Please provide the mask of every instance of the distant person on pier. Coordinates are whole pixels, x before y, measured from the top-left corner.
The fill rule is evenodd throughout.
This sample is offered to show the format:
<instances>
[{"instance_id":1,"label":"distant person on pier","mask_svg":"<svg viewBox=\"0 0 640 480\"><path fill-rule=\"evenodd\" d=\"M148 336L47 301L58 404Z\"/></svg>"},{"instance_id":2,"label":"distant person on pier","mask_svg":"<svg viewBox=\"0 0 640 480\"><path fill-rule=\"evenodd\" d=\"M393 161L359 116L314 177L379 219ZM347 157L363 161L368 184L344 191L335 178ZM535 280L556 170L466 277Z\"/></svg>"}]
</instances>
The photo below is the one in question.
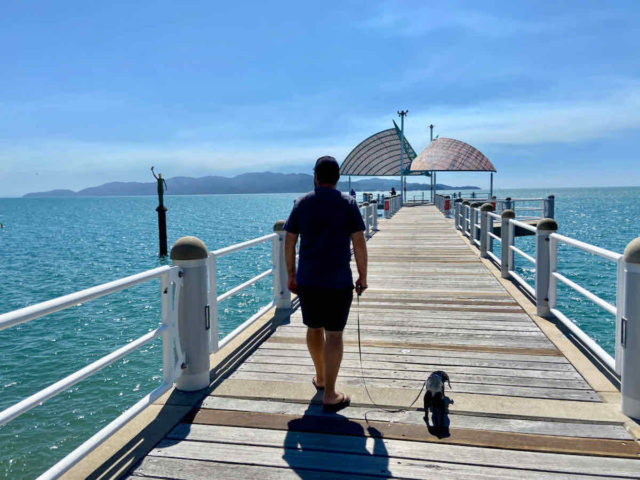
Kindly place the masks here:
<instances>
[{"instance_id":1,"label":"distant person on pier","mask_svg":"<svg viewBox=\"0 0 640 480\"><path fill-rule=\"evenodd\" d=\"M350 405L349 395L336 391L335 386L343 354L343 334L353 297L354 286L350 264L350 242L352 242L359 277L355 283L356 294L360 295L367 287L367 252L364 234L365 226L355 199L338 191L336 187L340 176L338 163L333 157L325 156L318 159L315 166L314 180L315 190L297 199L286 223L285 256L288 274L288 289L299 296L304 324L308 327L306 336L308 348L315 367L316 376L311 380L317 390L323 392L323 407L325 411L334 412ZM301 237L298 268L296 273L295 255L298 236Z\"/></svg>"},{"instance_id":2,"label":"distant person on pier","mask_svg":"<svg viewBox=\"0 0 640 480\"><path fill-rule=\"evenodd\" d=\"M154 171L154 166L152 166L151 169L153 175L157 182L157 191L159 199L159 205L163 207L163 199L164 189L168 189L167 184L164 178L162 178L162 174L160 172L157 176Z\"/></svg>"},{"instance_id":3,"label":"distant person on pier","mask_svg":"<svg viewBox=\"0 0 640 480\"><path fill-rule=\"evenodd\" d=\"M350 192L350 196L354 198L356 198L356 193L355 189L352 188Z\"/></svg>"},{"instance_id":4,"label":"distant person on pier","mask_svg":"<svg viewBox=\"0 0 640 480\"><path fill-rule=\"evenodd\" d=\"M391 190L391 196L395 196L396 195L396 191L394 187L392 187Z\"/></svg>"}]
</instances>

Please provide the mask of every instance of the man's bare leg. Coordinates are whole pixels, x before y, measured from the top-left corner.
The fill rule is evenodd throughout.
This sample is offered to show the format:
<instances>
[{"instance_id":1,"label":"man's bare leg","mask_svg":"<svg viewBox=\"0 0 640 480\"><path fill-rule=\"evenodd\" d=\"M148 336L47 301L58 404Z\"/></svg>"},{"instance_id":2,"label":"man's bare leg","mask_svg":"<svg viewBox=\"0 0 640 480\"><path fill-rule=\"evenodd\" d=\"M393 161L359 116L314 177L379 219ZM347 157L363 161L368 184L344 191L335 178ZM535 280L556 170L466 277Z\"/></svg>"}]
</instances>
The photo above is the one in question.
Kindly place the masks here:
<instances>
[{"instance_id":1,"label":"man's bare leg","mask_svg":"<svg viewBox=\"0 0 640 480\"><path fill-rule=\"evenodd\" d=\"M324 328L308 328L306 337L308 349L311 357L313 361L316 372L316 384L319 388L325 385L324 360L323 353L325 349L325 333Z\"/></svg>"},{"instance_id":2,"label":"man's bare leg","mask_svg":"<svg viewBox=\"0 0 640 480\"><path fill-rule=\"evenodd\" d=\"M325 331L324 362L324 382L325 388L323 398L323 404L334 404L343 400L342 395L335 391L335 386L343 354L343 331Z\"/></svg>"}]
</instances>

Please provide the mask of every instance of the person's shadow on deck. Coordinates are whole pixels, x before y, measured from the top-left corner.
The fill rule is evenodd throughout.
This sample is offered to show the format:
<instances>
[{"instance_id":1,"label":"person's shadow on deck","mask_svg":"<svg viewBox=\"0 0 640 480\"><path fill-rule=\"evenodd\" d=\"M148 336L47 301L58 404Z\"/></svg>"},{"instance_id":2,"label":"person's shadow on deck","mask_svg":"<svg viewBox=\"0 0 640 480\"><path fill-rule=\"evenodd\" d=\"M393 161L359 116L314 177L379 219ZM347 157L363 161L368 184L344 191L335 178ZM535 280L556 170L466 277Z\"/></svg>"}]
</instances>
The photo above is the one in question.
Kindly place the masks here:
<instances>
[{"instance_id":1,"label":"person's shadow on deck","mask_svg":"<svg viewBox=\"0 0 640 480\"><path fill-rule=\"evenodd\" d=\"M383 478L390 477L388 454L381 432L371 426L367 427L368 436L360 423L352 421L340 414L325 414L321 405L311 403L302 417L288 421L288 429L284 442L284 451L283 458L302 480L317 480L330 478L336 480L353 478L354 474L375 475ZM373 438L373 446L371 452L367 448L368 437Z\"/></svg>"}]
</instances>

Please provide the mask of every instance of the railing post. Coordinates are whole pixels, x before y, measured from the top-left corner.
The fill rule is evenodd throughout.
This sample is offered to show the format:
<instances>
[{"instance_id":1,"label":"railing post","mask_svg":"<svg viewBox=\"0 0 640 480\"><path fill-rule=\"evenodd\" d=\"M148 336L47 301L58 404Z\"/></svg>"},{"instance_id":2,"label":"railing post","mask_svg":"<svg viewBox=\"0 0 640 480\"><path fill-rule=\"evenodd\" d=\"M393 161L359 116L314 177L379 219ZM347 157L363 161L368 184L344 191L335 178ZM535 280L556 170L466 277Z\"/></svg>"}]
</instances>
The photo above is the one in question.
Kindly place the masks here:
<instances>
[{"instance_id":1,"label":"railing post","mask_svg":"<svg viewBox=\"0 0 640 480\"><path fill-rule=\"evenodd\" d=\"M514 203L511 198L512 197L506 197L504 203L504 209L507 210L513 210L514 204Z\"/></svg>"},{"instance_id":2,"label":"railing post","mask_svg":"<svg viewBox=\"0 0 640 480\"><path fill-rule=\"evenodd\" d=\"M378 222L378 206L377 208L378 202L379 201L375 200L372 203L372 228L374 232L378 231L377 220Z\"/></svg>"},{"instance_id":3,"label":"railing post","mask_svg":"<svg viewBox=\"0 0 640 480\"><path fill-rule=\"evenodd\" d=\"M280 219L273 225L273 231L279 236L273 242L272 247L274 290L274 299L277 309L291 309L291 294L288 288L288 276L286 264L284 247L286 232L284 229L285 221Z\"/></svg>"},{"instance_id":4,"label":"railing post","mask_svg":"<svg viewBox=\"0 0 640 480\"><path fill-rule=\"evenodd\" d=\"M468 200L464 200L461 207L462 211L462 228L463 234L469 231L468 213L470 214L469 208L470 203Z\"/></svg>"},{"instance_id":5,"label":"railing post","mask_svg":"<svg viewBox=\"0 0 640 480\"><path fill-rule=\"evenodd\" d=\"M640 418L640 375L638 371L638 365L640 365L640 238L636 238L629 243L624 252L624 296L622 321L620 331L620 341L623 353L622 360L621 384L622 402L622 413L633 418Z\"/></svg>"},{"instance_id":6,"label":"railing post","mask_svg":"<svg viewBox=\"0 0 640 480\"><path fill-rule=\"evenodd\" d=\"M210 316L210 307L207 301L207 260L208 254L206 246L200 239L190 236L180 238L172 247L170 257L174 265L180 266L183 274L183 283L180 295L178 315L178 326L181 348L184 354L185 362L183 370L176 382L176 388L183 391L195 391L208 387L210 366L209 360Z\"/></svg>"},{"instance_id":7,"label":"railing post","mask_svg":"<svg viewBox=\"0 0 640 480\"><path fill-rule=\"evenodd\" d=\"M536 230L536 238L535 257L536 261L535 268L535 287L536 297L537 315L543 317L550 317L549 296L549 281L551 268L550 259L550 253L549 236L558 229L557 223L552 219L546 218L539 221Z\"/></svg>"},{"instance_id":8,"label":"railing post","mask_svg":"<svg viewBox=\"0 0 640 480\"><path fill-rule=\"evenodd\" d=\"M213 254L209 256L209 263L208 267L209 273L209 297L208 301L210 310L211 326L210 333L209 348L210 354L219 350L218 327L218 313L217 290L217 257Z\"/></svg>"},{"instance_id":9,"label":"railing post","mask_svg":"<svg viewBox=\"0 0 640 480\"><path fill-rule=\"evenodd\" d=\"M462 205L461 200L460 198L454 200L455 221L455 225L457 230L462 230L461 221L461 209Z\"/></svg>"},{"instance_id":10,"label":"railing post","mask_svg":"<svg viewBox=\"0 0 640 480\"><path fill-rule=\"evenodd\" d=\"M511 209L502 210L501 217L501 278L509 278L509 271L512 267L509 260L511 256L509 247L511 243L510 234L510 226L509 224L510 220L515 218L515 213Z\"/></svg>"},{"instance_id":11,"label":"railing post","mask_svg":"<svg viewBox=\"0 0 640 480\"><path fill-rule=\"evenodd\" d=\"M471 243L475 246L474 240L478 239L477 225L478 219L478 208L483 204L479 202L475 202L470 205L471 207L471 216L470 214L471 220Z\"/></svg>"},{"instance_id":12,"label":"railing post","mask_svg":"<svg viewBox=\"0 0 640 480\"><path fill-rule=\"evenodd\" d=\"M555 196L553 195L549 195L544 201L544 207L543 216L546 218L554 218L555 206Z\"/></svg>"},{"instance_id":13,"label":"railing post","mask_svg":"<svg viewBox=\"0 0 640 480\"><path fill-rule=\"evenodd\" d=\"M489 219L488 212L493 212L493 207L491 203L486 203L481 206L480 211L481 215L480 244L480 255L483 259L488 257L487 253L490 236L488 235L489 229Z\"/></svg>"},{"instance_id":14,"label":"railing post","mask_svg":"<svg viewBox=\"0 0 640 480\"><path fill-rule=\"evenodd\" d=\"M365 234L366 238L370 238L370 229L369 208L369 204L368 202L364 202L361 207L363 215L362 214L365 225Z\"/></svg>"}]
</instances>

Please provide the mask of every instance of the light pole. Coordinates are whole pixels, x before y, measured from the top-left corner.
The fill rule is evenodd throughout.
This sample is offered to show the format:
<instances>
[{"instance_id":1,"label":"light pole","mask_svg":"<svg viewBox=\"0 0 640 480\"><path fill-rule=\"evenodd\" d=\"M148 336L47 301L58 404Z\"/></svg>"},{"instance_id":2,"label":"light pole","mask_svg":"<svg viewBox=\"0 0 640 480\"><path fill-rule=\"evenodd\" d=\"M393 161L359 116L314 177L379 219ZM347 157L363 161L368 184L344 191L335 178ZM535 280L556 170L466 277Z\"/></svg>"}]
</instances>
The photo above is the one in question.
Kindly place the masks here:
<instances>
[{"instance_id":1,"label":"light pole","mask_svg":"<svg viewBox=\"0 0 640 480\"><path fill-rule=\"evenodd\" d=\"M401 150L401 180L402 196L403 204L406 200L406 182L404 174L404 119L408 113L408 110L401 110L397 112L401 119L401 146L400 144Z\"/></svg>"}]
</instances>

